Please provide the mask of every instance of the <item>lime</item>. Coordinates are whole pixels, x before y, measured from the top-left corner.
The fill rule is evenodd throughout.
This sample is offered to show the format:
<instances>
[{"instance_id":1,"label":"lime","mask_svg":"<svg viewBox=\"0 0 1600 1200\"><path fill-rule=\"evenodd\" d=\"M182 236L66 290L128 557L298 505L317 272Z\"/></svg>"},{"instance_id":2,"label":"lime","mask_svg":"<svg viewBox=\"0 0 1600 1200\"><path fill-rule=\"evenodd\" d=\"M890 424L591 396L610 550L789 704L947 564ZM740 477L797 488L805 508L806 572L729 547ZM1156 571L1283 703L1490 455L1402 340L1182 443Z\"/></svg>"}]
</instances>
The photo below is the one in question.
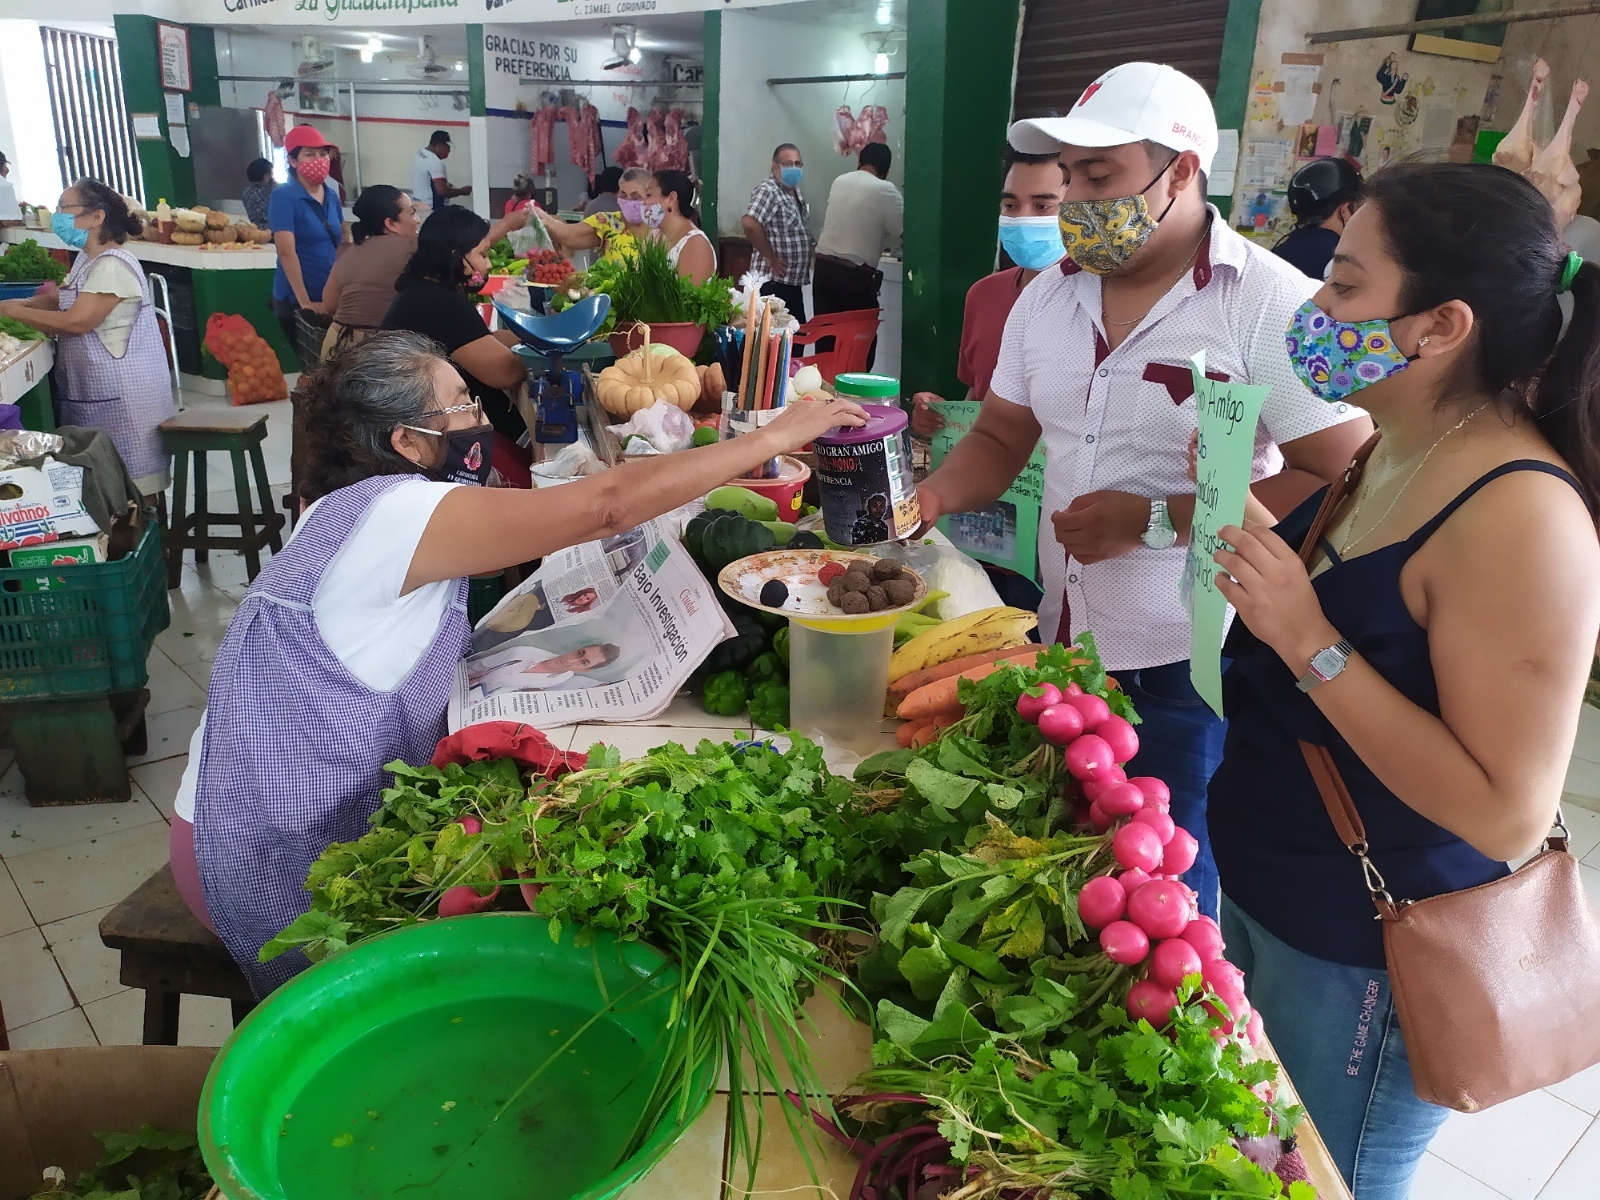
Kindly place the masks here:
<instances>
[{"instance_id":1,"label":"lime","mask_svg":"<svg viewBox=\"0 0 1600 1200\"><path fill-rule=\"evenodd\" d=\"M714 426L707 425L696 428L692 436L692 446L701 447L715 444L719 439L718 429Z\"/></svg>"}]
</instances>

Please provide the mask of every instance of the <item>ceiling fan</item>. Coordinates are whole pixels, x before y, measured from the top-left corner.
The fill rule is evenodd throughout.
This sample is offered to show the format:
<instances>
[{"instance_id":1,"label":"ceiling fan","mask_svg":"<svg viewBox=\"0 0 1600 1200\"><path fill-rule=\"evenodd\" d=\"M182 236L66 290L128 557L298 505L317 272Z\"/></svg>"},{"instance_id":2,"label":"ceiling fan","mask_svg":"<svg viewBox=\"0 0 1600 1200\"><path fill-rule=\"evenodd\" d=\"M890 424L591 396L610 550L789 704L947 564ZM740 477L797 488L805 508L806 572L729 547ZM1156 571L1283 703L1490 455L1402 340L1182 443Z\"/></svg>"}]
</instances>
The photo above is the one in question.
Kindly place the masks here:
<instances>
[{"instance_id":1,"label":"ceiling fan","mask_svg":"<svg viewBox=\"0 0 1600 1200\"><path fill-rule=\"evenodd\" d=\"M434 80L453 74L453 66L439 61L433 47L431 37L423 36L418 39L418 55L406 64L406 72L413 77L426 80Z\"/></svg>"},{"instance_id":2,"label":"ceiling fan","mask_svg":"<svg viewBox=\"0 0 1600 1200\"><path fill-rule=\"evenodd\" d=\"M642 60L642 53L637 44L637 25L614 25L612 30L613 56L602 63L602 70L615 70L627 65L636 65Z\"/></svg>"}]
</instances>

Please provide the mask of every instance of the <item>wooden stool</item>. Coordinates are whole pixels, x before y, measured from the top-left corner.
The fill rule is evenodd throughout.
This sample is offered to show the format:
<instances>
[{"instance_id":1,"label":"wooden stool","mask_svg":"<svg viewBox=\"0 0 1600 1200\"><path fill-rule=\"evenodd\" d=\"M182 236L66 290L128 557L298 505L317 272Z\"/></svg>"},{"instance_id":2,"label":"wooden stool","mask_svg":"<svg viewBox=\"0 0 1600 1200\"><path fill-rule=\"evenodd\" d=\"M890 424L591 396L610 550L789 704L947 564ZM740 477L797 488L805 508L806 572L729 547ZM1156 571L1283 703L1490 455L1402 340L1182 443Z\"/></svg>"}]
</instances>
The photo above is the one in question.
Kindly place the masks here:
<instances>
[{"instance_id":1,"label":"wooden stool","mask_svg":"<svg viewBox=\"0 0 1600 1200\"><path fill-rule=\"evenodd\" d=\"M235 1025L256 1005L247 981L220 940L196 918L177 889L170 864L163 867L102 918L98 929L105 946L121 951L120 980L124 985L145 989L143 1043L149 1045L177 1045L180 1003L183 994L217 996L231 1000Z\"/></svg>"},{"instance_id":2,"label":"wooden stool","mask_svg":"<svg viewBox=\"0 0 1600 1200\"><path fill-rule=\"evenodd\" d=\"M186 410L160 425L168 448L175 456L172 514L166 540L168 588L179 587L184 550L193 547L196 564L208 561L210 548L242 550L251 581L260 572L260 551L265 545L275 553L282 550L280 534L286 521L283 515L274 511L261 445L266 435L267 415L246 409L205 407ZM207 453L215 450L231 455L238 512L215 514L208 511ZM186 516L189 457L192 453L194 468L194 511ZM258 493L259 507L252 501L244 457L248 451ZM210 531L216 525L240 527L238 536L216 536Z\"/></svg>"}]
</instances>

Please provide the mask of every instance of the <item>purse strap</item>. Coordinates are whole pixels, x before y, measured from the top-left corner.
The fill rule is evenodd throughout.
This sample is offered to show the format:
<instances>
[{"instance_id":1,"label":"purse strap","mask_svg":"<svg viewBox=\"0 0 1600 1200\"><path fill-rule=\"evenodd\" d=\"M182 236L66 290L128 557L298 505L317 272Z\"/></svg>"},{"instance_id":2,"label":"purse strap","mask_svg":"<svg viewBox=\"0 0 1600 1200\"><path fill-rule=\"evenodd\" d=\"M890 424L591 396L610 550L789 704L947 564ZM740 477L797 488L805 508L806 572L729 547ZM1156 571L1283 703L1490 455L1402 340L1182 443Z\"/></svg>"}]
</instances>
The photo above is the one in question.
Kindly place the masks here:
<instances>
[{"instance_id":1,"label":"purse strap","mask_svg":"<svg viewBox=\"0 0 1600 1200\"><path fill-rule=\"evenodd\" d=\"M1361 862L1366 885L1381 919L1396 920L1407 901L1396 901L1389 892L1381 873L1369 857L1365 828L1349 791L1327 747L1301 741L1299 745L1319 794L1341 841ZM1300 550L1301 560L1308 570L1337 508L1360 482L1367 462L1381 437L1375 432L1358 450L1351 463L1329 489L1313 520ZM1545 849L1566 850L1568 834L1558 806L1553 833L1544 842Z\"/></svg>"}]
</instances>

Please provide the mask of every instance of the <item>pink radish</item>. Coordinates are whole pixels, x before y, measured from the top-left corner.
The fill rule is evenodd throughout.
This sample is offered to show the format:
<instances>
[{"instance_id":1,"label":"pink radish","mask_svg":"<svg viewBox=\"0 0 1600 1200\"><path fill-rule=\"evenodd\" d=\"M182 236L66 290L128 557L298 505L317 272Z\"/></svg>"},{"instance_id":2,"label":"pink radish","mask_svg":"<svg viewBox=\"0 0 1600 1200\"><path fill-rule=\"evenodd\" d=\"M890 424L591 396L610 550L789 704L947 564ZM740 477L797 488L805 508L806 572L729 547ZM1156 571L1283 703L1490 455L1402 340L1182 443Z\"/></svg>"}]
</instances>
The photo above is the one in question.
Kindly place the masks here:
<instances>
[{"instance_id":1,"label":"pink radish","mask_svg":"<svg viewBox=\"0 0 1600 1200\"><path fill-rule=\"evenodd\" d=\"M1133 869L1124 871L1116 877L1119 884L1123 887L1126 896L1130 896L1152 878L1143 870Z\"/></svg>"},{"instance_id":2,"label":"pink radish","mask_svg":"<svg viewBox=\"0 0 1600 1200\"><path fill-rule=\"evenodd\" d=\"M1156 777L1143 776L1131 778L1127 781L1138 787L1145 793L1147 803L1155 807L1160 811L1167 812L1170 808L1170 790L1163 781Z\"/></svg>"},{"instance_id":3,"label":"pink radish","mask_svg":"<svg viewBox=\"0 0 1600 1200\"><path fill-rule=\"evenodd\" d=\"M1176 990L1187 976L1201 973L1203 964L1196 948L1180 936L1162 940L1154 948L1150 970L1150 976L1162 985Z\"/></svg>"},{"instance_id":4,"label":"pink radish","mask_svg":"<svg viewBox=\"0 0 1600 1200\"><path fill-rule=\"evenodd\" d=\"M1237 1031L1242 1033L1253 1014L1247 1001L1241 1000L1238 1005L1227 1003L1227 1016L1213 1001L1206 1000L1203 1007L1212 1015L1222 1021L1220 1032L1225 1035L1232 1035Z\"/></svg>"},{"instance_id":5,"label":"pink radish","mask_svg":"<svg viewBox=\"0 0 1600 1200\"><path fill-rule=\"evenodd\" d=\"M1158 834L1149 825L1130 823L1120 828L1114 836L1112 846L1114 855L1123 868L1150 871L1160 862L1162 848Z\"/></svg>"},{"instance_id":6,"label":"pink radish","mask_svg":"<svg viewBox=\"0 0 1600 1200\"><path fill-rule=\"evenodd\" d=\"M522 897L530 912L537 912L535 901L543 888L544 884L523 882L518 885Z\"/></svg>"},{"instance_id":7,"label":"pink radish","mask_svg":"<svg viewBox=\"0 0 1600 1200\"><path fill-rule=\"evenodd\" d=\"M1225 946L1220 928L1212 918L1205 916L1199 916L1190 922L1179 936L1193 946L1198 952L1203 963L1222 958Z\"/></svg>"},{"instance_id":8,"label":"pink radish","mask_svg":"<svg viewBox=\"0 0 1600 1200\"><path fill-rule=\"evenodd\" d=\"M1068 771L1078 780L1087 781L1101 778L1116 766L1109 745L1103 740L1091 734L1086 734L1077 738L1065 747L1063 755ZM1041 732L1043 732L1043 722L1048 719L1048 713L1041 717Z\"/></svg>"},{"instance_id":9,"label":"pink radish","mask_svg":"<svg viewBox=\"0 0 1600 1200\"><path fill-rule=\"evenodd\" d=\"M1107 716L1096 725L1094 732L1111 744L1115 761L1120 764L1129 762L1137 755L1139 747L1139 739L1132 725L1120 716L1112 714Z\"/></svg>"},{"instance_id":10,"label":"pink radish","mask_svg":"<svg viewBox=\"0 0 1600 1200\"><path fill-rule=\"evenodd\" d=\"M1019 696L1016 707L1019 717L1030 723L1037 724L1041 713L1047 709L1062 702L1063 697L1061 692L1054 684L1046 683L1034 688L1027 689Z\"/></svg>"},{"instance_id":11,"label":"pink radish","mask_svg":"<svg viewBox=\"0 0 1600 1200\"><path fill-rule=\"evenodd\" d=\"M1248 1019L1248 1024L1246 1032L1249 1043L1253 1048L1258 1048L1264 1039L1264 1030L1263 1021L1259 1010L1252 1010Z\"/></svg>"},{"instance_id":12,"label":"pink radish","mask_svg":"<svg viewBox=\"0 0 1600 1200\"><path fill-rule=\"evenodd\" d=\"M1068 682L1060 688L1061 693L1064 699L1069 699L1083 694L1082 688L1074 682Z\"/></svg>"},{"instance_id":13,"label":"pink radish","mask_svg":"<svg viewBox=\"0 0 1600 1200\"><path fill-rule=\"evenodd\" d=\"M1083 732L1083 722L1081 716L1071 704L1058 703L1041 710L1036 722L1045 741L1053 745L1065 746L1077 739Z\"/></svg>"},{"instance_id":14,"label":"pink radish","mask_svg":"<svg viewBox=\"0 0 1600 1200\"><path fill-rule=\"evenodd\" d=\"M1163 880L1152 880L1131 894L1128 901L1127 919L1135 923L1151 938L1176 938L1188 924L1188 899L1179 885ZM1148 829L1142 826L1129 825L1128 829Z\"/></svg>"},{"instance_id":15,"label":"pink radish","mask_svg":"<svg viewBox=\"0 0 1600 1200\"><path fill-rule=\"evenodd\" d=\"M1091 802L1097 800L1101 794L1109 788L1126 782L1126 775L1120 767L1113 768L1092 780L1083 782L1082 789L1084 794Z\"/></svg>"},{"instance_id":16,"label":"pink radish","mask_svg":"<svg viewBox=\"0 0 1600 1200\"><path fill-rule=\"evenodd\" d=\"M1237 1015L1246 998L1243 973L1233 964L1221 958L1206 962L1202 968L1202 977L1205 984Z\"/></svg>"},{"instance_id":17,"label":"pink radish","mask_svg":"<svg viewBox=\"0 0 1600 1200\"><path fill-rule=\"evenodd\" d=\"M441 918L480 913L492 907L496 899L497 891L491 893L487 896L480 896L471 885L461 885L447 889L439 902L438 913Z\"/></svg>"},{"instance_id":18,"label":"pink radish","mask_svg":"<svg viewBox=\"0 0 1600 1200\"><path fill-rule=\"evenodd\" d=\"M1194 836L1179 826L1165 846L1163 856L1159 865L1163 874L1180 875L1186 872L1193 866L1198 854L1198 843Z\"/></svg>"},{"instance_id":19,"label":"pink radish","mask_svg":"<svg viewBox=\"0 0 1600 1200\"><path fill-rule=\"evenodd\" d=\"M1099 876L1086 882L1079 893L1078 906L1080 917L1089 928L1100 929L1122 918L1126 907L1126 894L1117 880L1108 876Z\"/></svg>"},{"instance_id":20,"label":"pink radish","mask_svg":"<svg viewBox=\"0 0 1600 1200\"><path fill-rule=\"evenodd\" d=\"M1109 706L1103 698L1092 694L1085 693L1068 698L1067 702L1077 709L1082 717L1085 732L1092 733L1105 719L1111 715Z\"/></svg>"},{"instance_id":21,"label":"pink radish","mask_svg":"<svg viewBox=\"0 0 1600 1200\"><path fill-rule=\"evenodd\" d=\"M1122 965L1134 965L1143 961L1149 951L1149 939L1143 930L1129 921L1119 920L1109 924L1101 930L1099 939L1102 949L1111 960Z\"/></svg>"},{"instance_id":22,"label":"pink radish","mask_svg":"<svg viewBox=\"0 0 1600 1200\"><path fill-rule=\"evenodd\" d=\"M1135 822L1149 825L1155 829L1164 846L1172 840L1176 827L1169 815L1153 808L1142 808L1133 814ZM1145 797L1140 791L1141 803Z\"/></svg>"},{"instance_id":23,"label":"pink radish","mask_svg":"<svg viewBox=\"0 0 1600 1200\"><path fill-rule=\"evenodd\" d=\"M481 833L482 829L482 823L477 817L470 815L465 815L458 818L457 821L468 835L475 835Z\"/></svg>"},{"instance_id":24,"label":"pink radish","mask_svg":"<svg viewBox=\"0 0 1600 1200\"><path fill-rule=\"evenodd\" d=\"M1098 833L1103 833L1110 829L1115 822L1115 818L1106 813L1098 804L1091 804L1088 811L1091 827Z\"/></svg>"},{"instance_id":25,"label":"pink radish","mask_svg":"<svg viewBox=\"0 0 1600 1200\"><path fill-rule=\"evenodd\" d=\"M1142 1019L1149 1021L1152 1026L1159 1030L1168 1024L1177 1005L1177 1000L1174 990L1147 978L1133 984L1129 991L1126 1004L1127 1010L1135 1020Z\"/></svg>"},{"instance_id":26,"label":"pink radish","mask_svg":"<svg viewBox=\"0 0 1600 1200\"><path fill-rule=\"evenodd\" d=\"M1096 801L1106 813L1115 817L1136 815L1144 805L1144 795L1138 788L1126 783L1112 785L1103 789Z\"/></svg>"}]
</instances>

